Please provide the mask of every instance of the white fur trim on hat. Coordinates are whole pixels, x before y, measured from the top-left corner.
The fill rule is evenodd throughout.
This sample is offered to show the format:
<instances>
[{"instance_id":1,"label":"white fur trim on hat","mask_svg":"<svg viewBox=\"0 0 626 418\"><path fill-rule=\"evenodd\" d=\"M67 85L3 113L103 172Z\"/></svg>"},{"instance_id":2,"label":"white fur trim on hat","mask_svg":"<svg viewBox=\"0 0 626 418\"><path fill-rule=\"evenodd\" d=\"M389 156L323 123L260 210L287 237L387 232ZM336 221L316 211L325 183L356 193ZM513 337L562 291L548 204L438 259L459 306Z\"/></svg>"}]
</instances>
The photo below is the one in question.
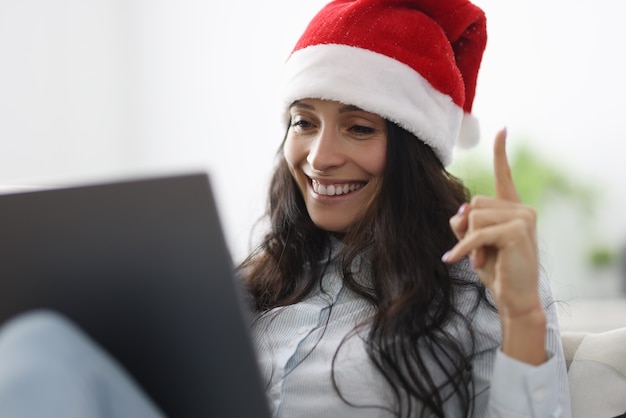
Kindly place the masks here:
<instances>
[{"instance_id":1,"label":"white fur trim on hat","mask_svg":"<svg viewBox=\"0 0 626 418\"><path fill-rule=\"evenodd\" d=\"M465 113L463 117L459 137L456 144L459 148L464 149L468 149L473 147L479 143L480 139L480 124L478 118L471 114Z\"/></svg>"},{"instance_id":2,"label":"white fur trim on hat","mask_svg":"<svg viewBox=\"0 0 626 418\"><path fill-rule=\"evenodd\" d=\"M431 147L445 166L450 165L452 158L452 150L458 139L463 117L463 109L456 105L449 96L438 91L423 77L408 66L385 55L360 48L337 44L318 44L295 51L288 60L284 68L282 99L287 121L289 117L288 109L293 102L300 99L313 98L332 100L356 106L362 109L379 115L397 124L415 135Z\"/></svg>"}]
</instances>

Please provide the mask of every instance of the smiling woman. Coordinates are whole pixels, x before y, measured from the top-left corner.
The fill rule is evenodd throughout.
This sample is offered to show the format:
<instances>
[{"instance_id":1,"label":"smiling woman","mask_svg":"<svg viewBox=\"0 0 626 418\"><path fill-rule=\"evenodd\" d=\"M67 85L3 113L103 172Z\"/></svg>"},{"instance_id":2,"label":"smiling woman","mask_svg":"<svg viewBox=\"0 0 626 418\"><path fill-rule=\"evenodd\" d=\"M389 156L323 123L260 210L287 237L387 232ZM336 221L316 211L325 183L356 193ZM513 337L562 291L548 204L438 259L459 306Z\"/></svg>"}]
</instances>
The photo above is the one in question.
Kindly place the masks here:
<instances>
[{"instance_id":1,"label":"smiling woman","mask_svg":"<svg viewBox=\"0 0 626 418\"><path fill-rule=\"evenodd\" d=\"M456 144L470 145L478 136L476 120L471 115L477 75L487 38L483 11L466 0L355 0L330 2L311 20L286 62L282 95L287 135L279 148L278 161L270 183L268 213L270 227L257 249L238 267L255 311L253 326L259 359L274 416L408 417L421 416L570 416L565 364L550 287L538 270L534 210L520 202L510 174L505 148L505 131L499 133L494 147L495 197L472 197L462 183L446 171ZM528 387L549 387L551 393L538 397Z\"/></svg>"}]
</instances>

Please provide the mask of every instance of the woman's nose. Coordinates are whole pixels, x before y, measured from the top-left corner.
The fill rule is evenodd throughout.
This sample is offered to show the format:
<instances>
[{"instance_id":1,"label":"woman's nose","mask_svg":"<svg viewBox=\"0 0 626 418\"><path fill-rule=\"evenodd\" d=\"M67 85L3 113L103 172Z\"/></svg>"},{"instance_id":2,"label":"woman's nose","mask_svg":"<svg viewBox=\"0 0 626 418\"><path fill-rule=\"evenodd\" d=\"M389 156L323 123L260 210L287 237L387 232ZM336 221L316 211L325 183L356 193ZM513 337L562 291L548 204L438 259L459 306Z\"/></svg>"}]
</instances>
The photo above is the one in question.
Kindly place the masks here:
<instances>
[{"instance_id":1,"label":"woman's nose","mask_svg":"<svg viewBox=\"0 0 626 418\"><path fill-rule=\"evenodd\" d=\"M339 134L333 129L323 128L313 140L307 157L307 161L312 168L317 171L326 171L333 167L340 166L345 160L340 141Z\"/></svg>"}]
</instances>

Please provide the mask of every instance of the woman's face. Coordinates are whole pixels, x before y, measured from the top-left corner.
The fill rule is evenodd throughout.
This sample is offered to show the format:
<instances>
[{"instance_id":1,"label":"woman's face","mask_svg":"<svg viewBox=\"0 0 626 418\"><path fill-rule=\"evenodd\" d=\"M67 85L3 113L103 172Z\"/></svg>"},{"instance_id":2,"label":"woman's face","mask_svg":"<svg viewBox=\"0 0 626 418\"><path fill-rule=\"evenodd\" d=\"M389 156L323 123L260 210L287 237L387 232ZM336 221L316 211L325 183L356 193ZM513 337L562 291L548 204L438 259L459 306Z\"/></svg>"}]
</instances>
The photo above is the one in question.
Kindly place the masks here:
<instances>
[{"instance_id":1,"label":"woman's face","mask_svg":"<svg viewBox=\"0 0 626 418\"><path fill-rule=\"evenodd\" d=\"M385 120L379 116L339 102L315 99L303 99L293 103L290 109L291 122L284 147L284 156L303 196L310 217L317 226L325 230L335 232L344 232L358 219L363 215L375 197L381 183L386 159L387 133Z\"/></svg>"}]
</instances>

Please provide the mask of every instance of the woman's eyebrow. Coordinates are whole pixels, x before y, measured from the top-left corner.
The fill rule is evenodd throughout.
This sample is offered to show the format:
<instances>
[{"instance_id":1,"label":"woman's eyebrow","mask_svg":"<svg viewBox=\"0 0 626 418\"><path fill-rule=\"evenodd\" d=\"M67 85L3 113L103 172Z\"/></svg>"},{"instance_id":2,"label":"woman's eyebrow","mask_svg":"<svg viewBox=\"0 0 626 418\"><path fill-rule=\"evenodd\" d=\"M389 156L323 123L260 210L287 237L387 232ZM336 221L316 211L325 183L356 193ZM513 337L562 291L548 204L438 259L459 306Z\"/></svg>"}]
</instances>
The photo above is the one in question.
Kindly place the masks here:
<instances>
[{"instance_id":1,"label":"woman's eyebrow","mask_svg":"<svg viewBox=\"0 0 626 418\"><path fill-rule=\"evenodd\" d=\"M313 110L316 108L312 105L296 100L290 106L290 108L297 107L303 108L311 110ZM353 105L346 105L339 109L338 113L343 113L355 111L363 111L363 109Z\"/></svg>"},{"instance_id":2,"label":"woman's eyebrow","mask_svg":"<svg viewBox=\"0 0 626 418\"><path fill-rule=\"evenodd\" d=\"M302 101L295 101L290 105L290 109L294 107L298 107L305 108L310 110L314 110L315 108L315 107L309 104L301 102Z\"/></svg>"},{"instance_id":3,"label":"woman's eyebrow","mask_svg":"<svg viewBox=\"0 0 626 418\"><path fill-rule=\"evenodd\" d=\"M363 111L363 109L353 105L348 105L339 109L339 113L343 113L355 111Z\"/></svg>"}]
</instances>

